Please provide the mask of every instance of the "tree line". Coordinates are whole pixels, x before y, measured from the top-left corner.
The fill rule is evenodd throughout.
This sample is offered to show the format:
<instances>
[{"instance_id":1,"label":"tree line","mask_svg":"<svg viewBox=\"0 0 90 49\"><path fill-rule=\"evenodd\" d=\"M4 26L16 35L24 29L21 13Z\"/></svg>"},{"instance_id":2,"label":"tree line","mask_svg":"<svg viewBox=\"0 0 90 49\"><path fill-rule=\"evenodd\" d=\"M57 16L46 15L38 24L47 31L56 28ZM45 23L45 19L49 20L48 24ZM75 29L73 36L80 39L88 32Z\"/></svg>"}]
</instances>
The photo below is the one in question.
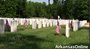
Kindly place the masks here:
<instances>
[{"instance_id":1,"label":"tree line","mask_svg":"<svg viewBox=\"0 0 90 49\"><path fill-rule=\"evenodd\" d=\"M67 0L65 1L61 0L63 1L54 0L53 4L51 4L47 5L45 2L41 3L28 1L28 2L25 0L0 0L0 17L10 17L15 18L13 17L24 18L37 17L52 18L57 18L57 16L59 16L64 19L88 19L89 18L88 13L88 0Z\"/></svg>"}]
</instances>

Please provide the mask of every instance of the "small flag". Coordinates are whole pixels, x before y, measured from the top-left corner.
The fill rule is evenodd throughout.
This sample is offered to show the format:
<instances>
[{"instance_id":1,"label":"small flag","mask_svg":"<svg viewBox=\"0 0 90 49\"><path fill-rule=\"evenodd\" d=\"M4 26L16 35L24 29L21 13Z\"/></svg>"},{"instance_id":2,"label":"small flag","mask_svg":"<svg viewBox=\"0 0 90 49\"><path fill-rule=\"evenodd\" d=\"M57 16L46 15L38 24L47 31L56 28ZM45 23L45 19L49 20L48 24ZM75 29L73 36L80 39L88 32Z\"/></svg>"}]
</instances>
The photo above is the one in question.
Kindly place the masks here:
<instances>
[{"instance_id":1,"label":"small flag","mask_svg":"<svg viewBox=\"0 0 90 49\"><path fill-rule=\"evenodd\" d=\"M59 21L57 21L56 29L56 33L60 34L58 33L60 33L60 28Z\"/></svg>"}]
</instances>

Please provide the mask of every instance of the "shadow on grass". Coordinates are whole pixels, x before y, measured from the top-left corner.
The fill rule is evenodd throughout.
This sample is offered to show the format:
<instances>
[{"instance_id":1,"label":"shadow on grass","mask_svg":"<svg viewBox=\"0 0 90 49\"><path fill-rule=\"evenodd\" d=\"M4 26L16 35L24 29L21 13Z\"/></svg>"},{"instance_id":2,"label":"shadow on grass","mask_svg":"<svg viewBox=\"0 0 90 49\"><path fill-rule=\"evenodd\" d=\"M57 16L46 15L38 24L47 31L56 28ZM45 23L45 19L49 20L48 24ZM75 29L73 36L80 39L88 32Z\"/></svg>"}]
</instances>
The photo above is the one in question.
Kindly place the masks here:
<instances>
[{"instance_id":1,"label":"shadow on grass","mask_svg":"<svg viewBox=\"0 0 90 49\"><path fill-rule=\"evenodd\" d=\"M79 30L84 29L90 30L89 29L89 27L82 27L80 28L79 29Z\"/></svg>"},{"instance_id":2,"label":"shadow on grass","mask_svg":"<svg viewBox=\"0 0 90 49\"><path fill-rule=\"evenodd\" d=\"M17 29L18 30L20 31L28 29L32 29L32 26L30 25L24 26L26 25L19 25Z\"/></svg>"},{"instance_id":3,"label":"shadow on grass","mask_svg":"<svg viewBox=\"0 0 90 49\"><path fill-rule=\"evenodd\" d=\"M7 34L1 34L0 37L0 49L43 49L41 48L40 48L40 44L42 44L42 42L51 42L51 41L41 38L37 37L33 35L28 35L16 34L11 33Z\"/></svg>"},{"instance_id":4,"label":"shadow on grass","mask_svg":"<svg viewBox=\"0 0 90 49\"><path fill-rule=\"evenodd\" d=\"M65 36L65 33L62 33L63 36Z\"/></svg>"}]
</instances>

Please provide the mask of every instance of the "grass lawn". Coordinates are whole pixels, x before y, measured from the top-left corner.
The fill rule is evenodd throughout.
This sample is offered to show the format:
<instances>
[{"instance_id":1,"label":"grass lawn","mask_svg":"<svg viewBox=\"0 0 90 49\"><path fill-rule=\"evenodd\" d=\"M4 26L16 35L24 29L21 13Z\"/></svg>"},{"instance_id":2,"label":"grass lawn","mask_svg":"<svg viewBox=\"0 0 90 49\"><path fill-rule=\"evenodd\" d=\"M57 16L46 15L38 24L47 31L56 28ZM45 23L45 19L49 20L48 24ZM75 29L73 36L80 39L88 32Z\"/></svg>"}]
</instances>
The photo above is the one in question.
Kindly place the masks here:
<instances>
[{"instance_id":1,"label":"grass lawn","mask_svg":"<svg viewBox=\"0 0 90 49\"><path fill-rule=\"evenodd\" d=\"M86 28L82 28L79 30L75 32L71 31L70 32L70 38L66 38L64 34L65 34L65 28L63 25L62 28L61 32L62 34L58 36L53 34L55 34L55 27L51 27L38 29L31 29L31 27L30 26L26 27L24 27L18 26L18 31L14 33L11 33L7 32L4 34L0 34L0 49L55 49L55 46L58 45L88 45L89 41L88 37L89 39L88 35L89 36L88 30Z\"/></svg>"}]
</instances>

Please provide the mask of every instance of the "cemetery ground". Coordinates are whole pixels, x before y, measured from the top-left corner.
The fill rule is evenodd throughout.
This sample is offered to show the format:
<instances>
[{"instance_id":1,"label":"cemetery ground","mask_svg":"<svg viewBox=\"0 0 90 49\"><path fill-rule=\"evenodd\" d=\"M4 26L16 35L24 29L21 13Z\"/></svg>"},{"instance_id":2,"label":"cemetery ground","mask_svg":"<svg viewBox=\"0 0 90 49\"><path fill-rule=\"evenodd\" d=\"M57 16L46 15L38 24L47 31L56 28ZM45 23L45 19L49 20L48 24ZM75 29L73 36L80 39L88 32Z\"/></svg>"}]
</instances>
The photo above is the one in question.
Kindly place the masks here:
<instances>
[{"instance_id":1,"label":"cemetery ground","mask_svg":"<svg viewBox=\"0 0 90 49\"><path fill-rule=\"evenodd\" d=\"M26 27L24 26L18 26L18 31L16 32L12 32L14 33L7 32L4 34L0 34L0 49L55 49L55 46L58 45L88 45L89 41L88 37L89 39L88 35L89 37L88 29L86 28L82 28L75 32L71 31L70 32L70 37L68 38L65 37L65 26L62 26L61 33L61 35L55 35L55 27L50 27L38 29L31 29L31 26Z\"/></svg>"}]
</instances>

